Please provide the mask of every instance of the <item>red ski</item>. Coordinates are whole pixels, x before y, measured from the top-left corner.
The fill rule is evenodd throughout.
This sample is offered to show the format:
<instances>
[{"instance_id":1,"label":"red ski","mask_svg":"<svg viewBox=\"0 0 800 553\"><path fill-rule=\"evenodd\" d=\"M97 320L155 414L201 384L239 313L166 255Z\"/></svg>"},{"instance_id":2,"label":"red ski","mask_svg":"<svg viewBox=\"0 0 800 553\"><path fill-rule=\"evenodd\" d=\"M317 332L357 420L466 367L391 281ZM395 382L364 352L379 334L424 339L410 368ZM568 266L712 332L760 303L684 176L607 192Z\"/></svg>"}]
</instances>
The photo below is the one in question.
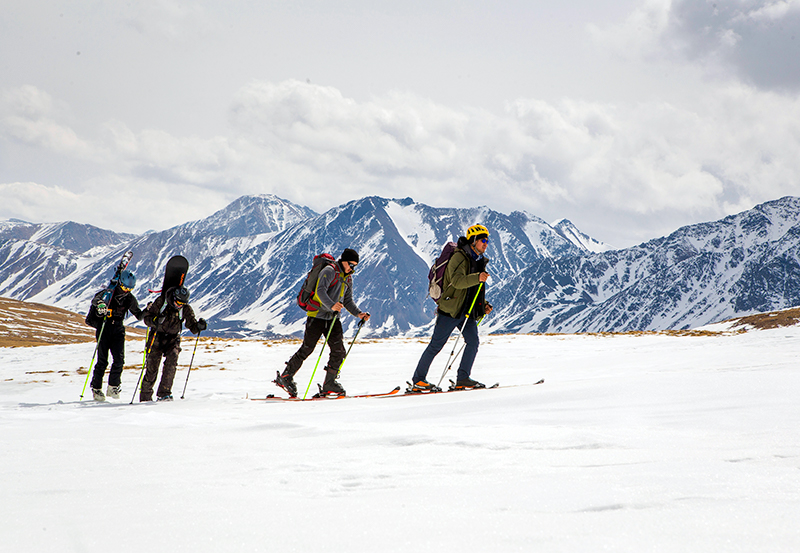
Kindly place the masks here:
<instances>
[{"instance_id":1,"label":"red ski","mask_svg":"<svg viewBox=\"0 0 800 553\"><path fill-rule=\"evenodd\" d=\"M275 396L271 394L263 398L248 398L253 401L272 402L286 402L309 401L319 401L360 398L385 397L398 394L401 388L398 386L391 391L384 393L374 393L353 395L337 396L322 396L316 395L305 399L297 397L292 398L292 397L287 398Z\"/></svg>"}]
</instances>

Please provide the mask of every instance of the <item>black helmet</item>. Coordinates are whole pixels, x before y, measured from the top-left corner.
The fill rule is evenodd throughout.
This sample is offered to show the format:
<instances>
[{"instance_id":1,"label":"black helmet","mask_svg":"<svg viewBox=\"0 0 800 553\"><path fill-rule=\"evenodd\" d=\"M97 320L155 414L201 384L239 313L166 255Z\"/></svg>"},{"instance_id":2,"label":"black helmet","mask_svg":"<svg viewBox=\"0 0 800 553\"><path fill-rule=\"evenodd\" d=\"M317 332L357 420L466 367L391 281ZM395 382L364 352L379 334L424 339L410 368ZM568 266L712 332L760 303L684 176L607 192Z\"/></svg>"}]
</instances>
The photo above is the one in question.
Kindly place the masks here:
<instances>
[{"instance_id":1,"label":"black helmet","mask_svg":"<svg viewBox=\"0 0 800 553\"><path fill-rule=\"evenodd\" d=\"M190 295L190 293L186 287L181 286L173 289L172 296L174 303L181 305L188 303Z\"/></svg>"}]
</instances>

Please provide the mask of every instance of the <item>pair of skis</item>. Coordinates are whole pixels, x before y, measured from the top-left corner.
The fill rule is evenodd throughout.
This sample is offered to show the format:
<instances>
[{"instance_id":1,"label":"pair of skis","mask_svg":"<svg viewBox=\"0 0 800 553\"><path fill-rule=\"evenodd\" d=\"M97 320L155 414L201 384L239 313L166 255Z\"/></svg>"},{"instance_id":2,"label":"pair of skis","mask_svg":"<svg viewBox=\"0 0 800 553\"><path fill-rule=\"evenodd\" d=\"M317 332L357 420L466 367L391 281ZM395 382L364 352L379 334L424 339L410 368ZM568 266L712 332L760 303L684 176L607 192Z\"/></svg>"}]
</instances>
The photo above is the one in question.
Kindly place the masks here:
<instances>
[{"instance_id":1,"label":"pair of skis","mask_svg":"<svg viewBox=\"0 0 800 553\"><path fill-rule=\"evenodd\" d=\"M454 381L450 380L451 386L446 390L440 390L432 392L413 391L413 385L409 382L404 395L427 395L454 392L471 391L478 390L516 387L529 385L527 384L518 384L501 386L499 382L492 385L472 388L457 388ZM544 383L544 379L539 380L530 385L538 385Z\"/></svg>"},{"instance_id":2,"label":"pair of skis","mask_svg":"<svg viewBox=\"0 0 800 553\"><path fill-rule=\"evenodd\" d=\"M309 398L304 399L299 397L290 397L288 398L280 397L270 394L263 398L248 398L253 401L270 402L291 402L314 401L337 400L344 399L363 398L386 397L397 395L400 391L400 385L390 391L385 393L372 393L353 395L326 395L316 394Z\"/></svg>"},{"instance_id":3,"label":"pair of skis","mask_svg":"<svg viewBox=\"0 0 800 553\"><path fill-rule=\"evenodd\" d=\"M438 392L419 393L411 392L399 393L401 389L399 386L388 392L382 393L376 393L362 394L347 396L321 396L317 395L311 398L303 399L298 397L290 398L279 397L271 394L263 398L248 398L253 401L270 402L285 402L308 401L335 400L353 398L369 398L392 397L392 396L401 397L427 395L435 395L453 392L461 392L525 386L529 384L507 385L503 386L496 382L494 385L482 388L454 389ZM538 385L544 383L544 378L540 380L530 385Z\"/></svg>"}]
</instances>

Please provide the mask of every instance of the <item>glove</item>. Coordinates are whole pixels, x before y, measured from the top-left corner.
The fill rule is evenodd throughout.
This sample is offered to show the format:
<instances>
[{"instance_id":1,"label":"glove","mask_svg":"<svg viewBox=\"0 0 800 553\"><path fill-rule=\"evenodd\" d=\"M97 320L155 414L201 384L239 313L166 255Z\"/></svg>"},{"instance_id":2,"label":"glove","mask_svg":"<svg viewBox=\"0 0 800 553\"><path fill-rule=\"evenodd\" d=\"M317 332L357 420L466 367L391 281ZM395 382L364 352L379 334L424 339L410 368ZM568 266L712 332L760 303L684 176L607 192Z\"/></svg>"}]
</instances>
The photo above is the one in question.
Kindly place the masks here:
<instances>
[{"instance_id":1,"label":"glove","mask_svg":"<svg viewBox=\"0 0 800 553\"><path fill-rule=\"evenodd\" d=\"M97 304L96 309L98 315L102 317L106 315L107 311L107 307L105 303L101 301Z\"/></svg>"},{"instance_id":2,"label":"glove","mask_svg":"<svg viewBox=\"0 0 800 553\"><path fill-rule=\"evenodd\" d=\"M198 333L207 329L208 327L207 323L204 318L200 318L197 322L197 325Z\"/></svg>"}]
</instances>

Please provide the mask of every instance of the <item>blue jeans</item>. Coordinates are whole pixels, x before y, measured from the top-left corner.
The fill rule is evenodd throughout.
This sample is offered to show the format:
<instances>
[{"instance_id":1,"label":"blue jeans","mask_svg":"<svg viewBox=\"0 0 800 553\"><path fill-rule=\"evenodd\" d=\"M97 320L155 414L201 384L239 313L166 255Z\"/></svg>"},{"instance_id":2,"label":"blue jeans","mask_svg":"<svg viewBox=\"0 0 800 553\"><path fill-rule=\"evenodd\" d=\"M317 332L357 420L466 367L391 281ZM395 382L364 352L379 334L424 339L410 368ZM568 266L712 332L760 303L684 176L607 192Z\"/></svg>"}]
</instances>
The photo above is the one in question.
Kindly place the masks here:
<instances>
[{"instance_id":1,"label":"blue jeans","mask_svg":"<svg viewBox=\"0 0 800 553\"><path fill-rule=\"evenodd\" d=\"M431 340L421 356L413 376L413 383L426 379L428 371L433 360L445 345L453 331L458 327L462 328L462 332L466 345L457 374L457 380L463 380L468 379L479 347L479 338L477 324L474 319L470 319L465 322L466 317L454 318L439 312Z\"/></svg>"}]
</instances>

